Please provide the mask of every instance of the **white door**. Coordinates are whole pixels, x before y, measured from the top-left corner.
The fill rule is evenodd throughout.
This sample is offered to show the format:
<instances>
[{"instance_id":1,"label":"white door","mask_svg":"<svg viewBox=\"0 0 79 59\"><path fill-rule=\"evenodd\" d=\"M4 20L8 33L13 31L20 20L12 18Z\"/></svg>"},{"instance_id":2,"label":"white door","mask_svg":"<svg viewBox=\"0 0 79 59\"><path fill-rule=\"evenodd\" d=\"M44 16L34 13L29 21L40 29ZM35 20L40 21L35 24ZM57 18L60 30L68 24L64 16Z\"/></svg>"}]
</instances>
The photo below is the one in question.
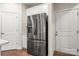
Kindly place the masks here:
<instances>
[{"instance_id":1,"label":"white door","mask_svg":"<svg viewBox=\"0 0 79 59\"><path fill-rule=\"evenodd\" d=\"M9 12L5 13L2 13L2 31L3 35L2 33L2 39L9 41L9 43L5 45L2 46L2 50L6 50L15 49L17 48L17 44L18 34L17 30L18 28L18 22L17 15L13 13L7 13Z\"/></svg>"},{"instance_id":2,"label":"white door","mask_svg":"<svg viewBox=\"0 0 79 59\"><path fill-rule=\"evenodd\" d=\"M78 18L77 14L77 10L69 10L65 11L56 13L56 50L59 51L71 54L73 54L77 55L77 18Z\"/></svg>"},{"instance_id":3,"label":"white door","mask_svg":"<svg viewBox=\"0 0 79 59\"><path fill-rule=\"evenodd\" d=\"M1 12L0 14L0 40L1 38Z\"/></svg>"}]
</instances>

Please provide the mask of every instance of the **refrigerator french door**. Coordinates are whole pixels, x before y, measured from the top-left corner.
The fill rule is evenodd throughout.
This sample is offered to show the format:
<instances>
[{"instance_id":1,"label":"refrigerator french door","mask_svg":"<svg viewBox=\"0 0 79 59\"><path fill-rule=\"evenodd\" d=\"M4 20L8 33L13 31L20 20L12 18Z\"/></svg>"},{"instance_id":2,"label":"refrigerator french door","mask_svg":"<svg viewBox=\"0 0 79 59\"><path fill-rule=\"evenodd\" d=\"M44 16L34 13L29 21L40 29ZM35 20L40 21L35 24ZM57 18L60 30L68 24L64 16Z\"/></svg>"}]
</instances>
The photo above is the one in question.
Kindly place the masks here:
<instances>
[{"instance_id":1,"label":"refrigerator french door","mask_svg":"<svg viewBox=\"0 0 79 59\"><path fill-rule=\"evenodd\" d=\"M28 29L27 34L27 39L28 37L27 44L27 48L28 52L32 54L32 55L39 56L46 56L48 53L48 20L47 22L48 19L46 13L42 13L40 14L32 15L27 17L27 31Z\"/></svg>"}]
</instances>

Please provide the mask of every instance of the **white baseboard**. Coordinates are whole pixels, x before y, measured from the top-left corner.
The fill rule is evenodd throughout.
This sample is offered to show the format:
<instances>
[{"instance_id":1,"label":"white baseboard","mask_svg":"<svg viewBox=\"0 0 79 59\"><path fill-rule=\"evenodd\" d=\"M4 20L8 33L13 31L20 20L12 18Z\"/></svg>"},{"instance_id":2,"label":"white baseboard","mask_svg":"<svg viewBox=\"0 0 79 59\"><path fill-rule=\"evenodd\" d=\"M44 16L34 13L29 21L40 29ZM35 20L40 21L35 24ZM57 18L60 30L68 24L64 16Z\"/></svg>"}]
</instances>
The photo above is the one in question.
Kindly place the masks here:
<instances>
[{"instance_id":1,"label":"white baseboard","mask_svg":"<svg viewBox=\"0 0 79 59\"><path fill-rule=\"evenodd\" d=\"M17 49L22 49L22 47L17 47Z\"/></svg>"}]
</instances>

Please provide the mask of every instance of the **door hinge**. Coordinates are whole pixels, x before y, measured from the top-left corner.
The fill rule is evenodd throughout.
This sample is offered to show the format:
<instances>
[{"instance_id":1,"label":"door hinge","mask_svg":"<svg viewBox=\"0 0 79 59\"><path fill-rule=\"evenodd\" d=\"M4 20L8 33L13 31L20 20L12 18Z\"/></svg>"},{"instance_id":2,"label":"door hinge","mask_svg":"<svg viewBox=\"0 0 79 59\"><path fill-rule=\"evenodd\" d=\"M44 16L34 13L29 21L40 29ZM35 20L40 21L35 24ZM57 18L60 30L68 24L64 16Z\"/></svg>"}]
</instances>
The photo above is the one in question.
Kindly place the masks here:
<instances>
[{"instance_id":1,"label":"door hinge","mask_svg":"<svg viewBox=\"0 0 79 59\"><path fill-rule=\"evenodd\" d=\"M77 47L77 52L79 52L79 49Z\"/></svg>"},{"instance_id":2,"label":"door hinge","mask_svg":"<svg viewBox=\"0 0 79 59\"><path fill-rule=\"evenodd\" d=\"M77 13L77 17L79 15L78 11Z\"/></svg>"},{"instance_id":3,"label":"door hinge","mask_svg":"<svg viewBox=\"0 0 79 59\"><path fill-rule=\"evenodd\" d=\"M79 34L79 30L77 30L77 34Z\"/></svg>"}]
</instances>

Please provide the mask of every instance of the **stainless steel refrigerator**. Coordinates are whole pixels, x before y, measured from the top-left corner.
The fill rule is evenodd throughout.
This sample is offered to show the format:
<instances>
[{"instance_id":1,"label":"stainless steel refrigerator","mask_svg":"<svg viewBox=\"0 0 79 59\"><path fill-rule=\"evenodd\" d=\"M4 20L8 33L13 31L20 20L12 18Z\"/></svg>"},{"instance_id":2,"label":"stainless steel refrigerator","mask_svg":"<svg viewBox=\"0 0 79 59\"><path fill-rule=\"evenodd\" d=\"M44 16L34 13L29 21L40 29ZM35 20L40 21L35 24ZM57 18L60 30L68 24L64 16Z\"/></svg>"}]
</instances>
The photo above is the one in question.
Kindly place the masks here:
<instances>
[{"instance_id":1,"label":"stainless steel refrigerator","mask_svg":"<svg viewBox=\"0 0 79 59\"><path fill-rule=\"evenodd\" d=\"M31 15L27 17L27 49L28 53L29 53L35 56L47 56L48 54L48 17L46 13L41 13L39 14Z\"/></svg>"}]
</instances>

